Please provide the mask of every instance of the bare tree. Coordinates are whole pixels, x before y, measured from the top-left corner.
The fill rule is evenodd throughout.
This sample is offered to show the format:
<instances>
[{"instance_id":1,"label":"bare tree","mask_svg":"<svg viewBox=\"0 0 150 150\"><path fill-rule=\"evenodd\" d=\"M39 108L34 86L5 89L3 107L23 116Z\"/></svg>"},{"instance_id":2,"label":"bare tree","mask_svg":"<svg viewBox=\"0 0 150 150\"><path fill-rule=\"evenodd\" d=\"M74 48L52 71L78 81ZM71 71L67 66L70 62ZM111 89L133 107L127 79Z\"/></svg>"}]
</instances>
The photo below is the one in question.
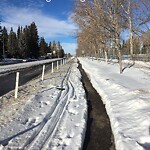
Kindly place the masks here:
<instances>
[{"instance_id":1,"label":"bare tree","mask_svg":"<svg viewBox=\"0 0 150 150\"><path fill-rule=\"evenodd\" d=\"M79 52L80 51L84 51L87 55L94 56L98 58L100 55L105 57L106 64L108 61L108 51L112 50L113 55L116 50L117 54L120 68L120 73L122 73L122 59L121 40L120 36L123 30L129 30L130 44L130 53L132 57L134 53L134 33L138 34L138 33L142 28L143 26L147 26L147 30L149 26L148 26L147 22L148 23L150 18L149 14L150 10L149 12L150 7L145 8L147 3L149 6L149 0L113 0L89 0L84 3L77 1L76 4L74 11L73 19L79 27L78 34L77 32L78 44L78 54L83 52ZM144 17L141 16L143 15Z\"/></svg>"}]
</instances>

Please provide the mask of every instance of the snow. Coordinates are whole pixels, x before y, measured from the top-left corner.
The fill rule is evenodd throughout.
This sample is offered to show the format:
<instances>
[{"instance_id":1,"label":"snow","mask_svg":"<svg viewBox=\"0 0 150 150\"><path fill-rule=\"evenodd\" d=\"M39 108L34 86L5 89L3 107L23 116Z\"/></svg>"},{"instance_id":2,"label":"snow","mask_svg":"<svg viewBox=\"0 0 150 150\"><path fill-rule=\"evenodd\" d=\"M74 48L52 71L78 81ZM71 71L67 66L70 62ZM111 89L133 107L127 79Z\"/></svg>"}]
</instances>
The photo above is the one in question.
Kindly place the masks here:
<instances>
[{"instance_id":1,"label":"snow","mask_svg":"<svg viewBox=\"0 0 150 150\"><path fill-rule=\"evenodd\" d=\"M11 149L41 149L45 150L48 149L57 150L61 149L71 150L82 149L83 142L85 134L87 117L87 104L85 96L85 92L81 80L81 75L77 67L78 66L76 61L70 66L71 62L69 62L59 68L59 70L54 69L54 73L49 72L44 76L44 80L39 79L33 80L19 88L18 100L14 100L14 90L8 93L0 98L0 150ZM140 62L136 61L134 65L131 60L123 60L123 67L125 68L123 74L119 75L119 66L116 60L111 60L107 65L104 61L98 60L92 60L85 58L79 58L81 64L91 81L94 87L101 96L104 103L111 122L111 125L115 140L115 145L117 150L146 150L150 149L150 62ZM10 65L4 66L0 66L0 73L2 73L21 68L50 62L54 60L46 60L38 62L33 62Z\"/></svg>"},{"instance_id":2,"label":"snow","mask_svg":"<svg viewBox=\"0 0 150 150\"><path fill-rule=\"evenodd\" d=\"M129 64L132 64L132 62L128 60L124 60L123 66L127 68L124 70L123 74L119 74L119 67L118 63L112 61L107 64L103 61L92 60L85 58L79 58L81 64L83 68L86 72L90 80L94 87L101 96L104 103L111 122L111 125L115 140L115 145L117 150L142 150L146 149L146 150L150 149L150 63L139 62L135 62L135 66L129 67Z\"/></svg>"},{"instance_id":3,"label":"snow","mask_svg":"<svg viewBox=\"0 0 150 150\"><path fill-rule=\"evenodd\" d=\"M85 94L81 81L79 83L79 79L81 79L81 76L79 72L76 68L74 68L71 73L70 80L73 81L72 83L75 94L74 95L70 101L69 105L68 105L66 113L64 114L64 118L60 126L62 127L60 129L59 127L55 138L53 142L52 143L52 147L49 148L53 150L58 149L56 150L61 149L59 150L65 149L72 150L81 149L84 139L86 125L87 115L87 106L85 98ZM78 97L80 98L77 98ZM64 132L65 131L67 132Z\"/></svg>"},{"instance_id":4,"label":"snow","mask_svg":"<svg viewBox=\"0 0 150 150\"><path fill-rule=\"evenodd\" d=\"M42 150L51 149L53 150L58 149L81 149L85 135L87 115L87 106L84 89L82 85L81 79L81 75L77 67L77 62L75 61L74 63L68 62L58 70L54 69L54 73L49 72L45 75L44 80L38 79L31 81L25 85L19 87L19 92L17 101L14 98L14 90L5 95L1 97L0 122L0 149L4 150L7 149L44 149ZM8 70L11 68L7 65L3 70ZM20 67L17 63L14 68Z\"/></svg>"}]
</instances>

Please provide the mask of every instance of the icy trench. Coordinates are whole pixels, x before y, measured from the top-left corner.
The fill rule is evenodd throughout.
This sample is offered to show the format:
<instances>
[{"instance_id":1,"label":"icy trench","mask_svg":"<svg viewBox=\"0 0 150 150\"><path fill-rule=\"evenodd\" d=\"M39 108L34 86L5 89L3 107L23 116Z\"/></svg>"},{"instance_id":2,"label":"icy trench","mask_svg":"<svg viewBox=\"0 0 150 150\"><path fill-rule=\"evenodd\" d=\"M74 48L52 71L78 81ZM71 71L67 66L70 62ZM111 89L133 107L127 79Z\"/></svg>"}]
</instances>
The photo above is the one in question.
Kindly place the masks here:
<instances>
[{"instance_id":1,"label":"icy trench","mask_svg":"<svg viewBox=\"0 0 150 150\"><path fill-rule=\"evenodd\" d=\"M81 72L83 85L85 89L88 103L88 118L87 127L84 144L83 146L83 150L92 150L90 149L98 150L102 149L103 150L115 150L114 138L112 132L109 119L105 109L105 105L103 104L100 96L97 92L93 87L90 81L85 72L82 68L82 66L79 62L79 67L78 67L80 71Z\"/></svg>"}]
</instances>

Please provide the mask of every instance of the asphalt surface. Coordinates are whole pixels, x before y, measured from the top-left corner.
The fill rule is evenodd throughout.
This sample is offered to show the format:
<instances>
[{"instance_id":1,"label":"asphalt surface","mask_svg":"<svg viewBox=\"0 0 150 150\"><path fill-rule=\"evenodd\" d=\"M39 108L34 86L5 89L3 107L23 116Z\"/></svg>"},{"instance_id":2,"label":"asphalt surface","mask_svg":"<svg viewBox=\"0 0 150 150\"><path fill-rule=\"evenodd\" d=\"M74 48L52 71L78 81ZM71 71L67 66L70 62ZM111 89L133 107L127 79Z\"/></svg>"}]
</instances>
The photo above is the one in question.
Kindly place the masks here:
<instances>
[{"instance_id":1,"label":"asphalt surface","mask_svg":"<svg viewBox=\"0 0 150 150\"><path fill-rule=\"evenodd\" d=\"M27 68L16 70L12 72L10 72L1 76L0 77L0 96L4 95L5 94L14 89L15 89L16 72L19 72L20 73L19 78L19 86L23 85L29 81L37 77L42 75L43 65L37 65L39 66L35 66ZM48 72L46 71L51 70L51 66L52 66L50 62L49 64L45 64L46 68L45 66L45 72ZM57 63L55 60L54 65L55 68L57 64Z\"/></svg>"},{"instance_id":2,"label":"asphalt surface","mask_svg":"<svg viewBox=\"0 0 150 150\"><path fill-rule=\"evenodd\" d=\"M115 147L114 140L110 124L110 121L105 109L105 106L102 101L100 96L97 92L93 87L85 72L82 68L81 64L79 64L79 69L81 73L82 77L83 86L84 86L86 92L86 96L88 104L88 115L87 128L84 142L83 146L83 150L115 150Z\"/></svg>"}]
</instances>

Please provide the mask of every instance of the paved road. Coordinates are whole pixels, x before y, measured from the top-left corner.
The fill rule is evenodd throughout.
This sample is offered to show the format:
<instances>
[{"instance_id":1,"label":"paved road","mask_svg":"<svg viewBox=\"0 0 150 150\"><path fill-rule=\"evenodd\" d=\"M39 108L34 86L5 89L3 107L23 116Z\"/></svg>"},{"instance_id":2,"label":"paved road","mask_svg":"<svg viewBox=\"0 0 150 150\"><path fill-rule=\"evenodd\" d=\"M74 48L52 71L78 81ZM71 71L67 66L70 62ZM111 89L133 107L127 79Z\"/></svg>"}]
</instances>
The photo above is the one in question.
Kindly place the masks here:
<instances>
[{"instance_id":1,"label":"paved road","mask_svg":"<svg viewBox=\"0 0 150 150\"><path fill-rule=\"evenodd\" d=\"M19 71L20 73L19 86L24 84L36 77L37 77L42 74L42 65L38 65L38 66L31 67L22 69L16 70L11 73L7 74L5 74L2 76L0 76L0 96L1 96L14 89L15 88L16 72ZM47 64L46 63L46 68L45 70L47 71L51 69L51 63ZM55 60L54 65L55 68L57 64L57 63Z\"/></svg>"}]
</instances>

